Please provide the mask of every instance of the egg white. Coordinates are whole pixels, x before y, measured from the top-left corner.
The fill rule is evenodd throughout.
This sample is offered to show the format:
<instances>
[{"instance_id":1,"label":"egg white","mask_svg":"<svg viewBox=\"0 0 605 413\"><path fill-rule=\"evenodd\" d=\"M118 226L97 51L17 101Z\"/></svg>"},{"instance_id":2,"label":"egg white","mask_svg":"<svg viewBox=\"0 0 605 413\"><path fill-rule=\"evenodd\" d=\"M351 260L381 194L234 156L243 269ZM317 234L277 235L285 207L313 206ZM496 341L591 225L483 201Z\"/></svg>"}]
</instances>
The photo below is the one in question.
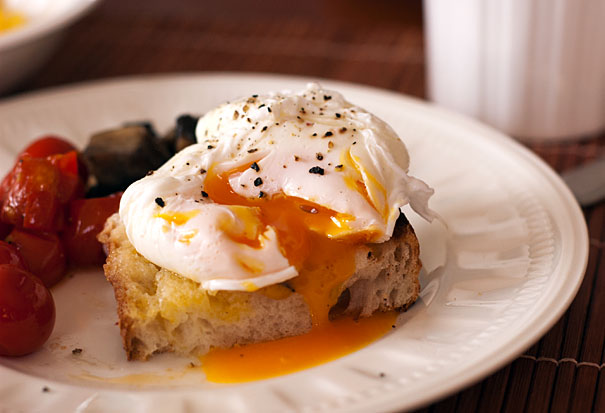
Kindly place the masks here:
<instances>
[{"instance_id":1,"label":"egg white","mask_svg":"<svg viewBox=\"0 0 605 413\"><path fill-rule=\"evenodd\" d=\"M234 192L248 198L257 198L261 192L269 198L277 194L300 198L352 217L343 230L328 236L335 238L347 237L359 232L374 233L373 242L383 242L390 238L401 207L409 203L414 210L429 220L433 217L427 202L433 191L423 182L408 175L409 157L404 144L387 124L368 112L347 102L339 93L323 90L318 84L311 84L300 93L285 92L261 96L250 96L217 107L199 120L196 130L198 143L183 150L153 174L131 185L124 194L120 206L120 214L130 241L138 252L155 264L197 281L209 290L239 290L250 291L295 277L298 273L283 254L274 229L255 220L255 207L232 208L214 203L211 199L202 195L206 174L200 171L225 172L256 161L258 168L248 168L229 177L229 184ZM258 232L261 245L257 249L236 240L247 231ZM190 218L176 222L166 219L166 214L184 214ZM365 187L365 194L360 189L357 180ZM160 197L162 206L155 201Z\"/></svg>"}]
</instances>

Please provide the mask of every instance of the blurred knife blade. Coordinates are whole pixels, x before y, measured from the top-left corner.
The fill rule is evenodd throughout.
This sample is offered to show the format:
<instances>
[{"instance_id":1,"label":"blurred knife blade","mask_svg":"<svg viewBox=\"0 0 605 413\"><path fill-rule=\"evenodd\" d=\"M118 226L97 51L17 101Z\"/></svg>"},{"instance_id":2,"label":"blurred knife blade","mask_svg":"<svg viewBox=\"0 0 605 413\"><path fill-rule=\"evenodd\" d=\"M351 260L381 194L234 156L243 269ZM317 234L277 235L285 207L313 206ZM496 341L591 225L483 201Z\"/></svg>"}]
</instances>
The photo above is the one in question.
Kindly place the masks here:
<instances>
[{"instance_id":1,"label":"blurred knife blade","mask_svg":"<svg viewBox=\"0 0 605 413\"><path fill-rule=\"evenodd\" d=\"M562 178L570 188L578 201L583 206L589 206L602 200L605 198L605 157L599 159L573 169L562 174Z\"/></svg>"}]
</instances>

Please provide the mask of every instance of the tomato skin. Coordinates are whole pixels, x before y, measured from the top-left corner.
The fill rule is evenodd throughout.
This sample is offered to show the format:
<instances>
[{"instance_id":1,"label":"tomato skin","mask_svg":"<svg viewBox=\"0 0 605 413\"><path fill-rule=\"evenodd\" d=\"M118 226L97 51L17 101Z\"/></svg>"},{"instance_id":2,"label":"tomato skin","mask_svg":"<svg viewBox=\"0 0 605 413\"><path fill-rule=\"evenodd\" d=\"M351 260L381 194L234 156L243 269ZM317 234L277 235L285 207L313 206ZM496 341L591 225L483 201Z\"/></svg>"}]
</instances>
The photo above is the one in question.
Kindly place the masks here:
<instances>
[{"instance_id":1,"label":"tomato skin","mask_svg":"<svg viewBox=\"0 0 605 413\"><path fill-rule=\"evenodd\" d=\"M66 268L66 258L63 246L57 234L32 232L18 228L14 228L7 238L7 241L14 245L23 257L31 272L36 276L41 279L45 286L49 288L62 279L65 274Z\"/></svg>"},{"instance_id":2,"label":"tomato skin","mask_svg":"<svg viewBox=\"0 0 605 413\"><path fill-rule=\"evenodd\" d=\"M4 241L0 241L0 264L11 264L26 270L29 268L25 260L21 254L16 247Z\"/></svg>"},{"instance_id":3,"label":"tomato skin","mask_svg":"<svg viewBox=\"0 0 605 413\"><path fill-rule=\"evenodd\" d=\"M2 197L2 208L0 212L0 218L5 222L23 228L41 231L57 231L63 228L65 221L65 205L71 200L84 194L84 185L78 173L78 160L76 151L72 151L65 154L52 155L47 158L31 158L26 156L19 158L14 168L4 180L0 186Z\"/></svg>"},{"instance_id":4,"label":"tomato skin","mask_svg":"<svg viewBox=\"0 0 605 413\"><path fill-rule=\"evenodd\" d=\"M12 230L13 227L10 224L0 221L0 239L5 239Z\"/></svg>"},{"instance_id":5,"label":"tomato skin","mask_svg":"<svg viewBox=\"0 0 605 413\"><path fill-rule=\"evenodd\" d=\"M63 233L62 238L70 263L81 266L94 265L99 265L105 263L105 254L103 251L102 246L96 238L98 234L102 230L106 220L109 216L118 211L122 193L100 198L78 199L71 202L70 206L69 223L66 229Z\"/></svg>"},{"instance_id":6,"label":"tomato skin","mask_svg":"<svg viewBox=\"0 0 605 413\"><path fill-rule=\"evenodd\" d=\"M58 169L45 159L28 158L19 160L11 174L7 192L2 206L1 217L3 221L19 227L41 230L53 230L60 224L56 221L60 211L60 206L56 194L58 190L60 176Z\"/></svg>"},{"instance_id":7,"label":"tomato skin","mask_svg":"<svg viewBox=\"0 0 605 413\"><path fill-rule=\"evenodd\" d=\"M54 135L47 135L36 140L26 147L19 155L19 157L27 156L34 158L45 158L50 155L61 154L77 150L74 146L66 140Z\"/></svg>"},{"instance_id":8,"label":"tomato skin","mask_svg":"<svg viewBox=\"0 0 605 413\"><path fill-rule=\"evenodd\" d=\"M73 151L77 151L77 148L68 141L56 135L46 135L34 141L18 155L18 159L23 157L38 158L46 158L53 155L57 155L66 154ZM80 178L83 183L86 183L88 178L88 172L85 162L77 155L77 162L78 170L75 174L79 174Z\"/></svg>"},{"instance_id":9,"label":"tomato skin","mask_svg":"<svg viewBox=\"0 0 605 413\"><path fill-rule=\"evenodd\" d=\"M64 154L58 154L47 157L47 160L57 168L60 172L60 179L57 193L59 200L62 204L66 204L72 199L84 197L85 189L84 191L85 182L81 177L79 173L81 169L77 152L71 151Z\"/></svg>"},{"instance_id":10,"label":"tomato skin","mask_svg":"<svg viewBox=\"0 0 605 413\"><path fill-rule=\"evenodd\" d=\"M3 263L0 267L0 315L0 355L7 356L20 356L28 354L40 348L49 338L55 323L56 312L53 298L49 291L38 278L26 271L16 266Z\"/></svg>"}]
</instances>

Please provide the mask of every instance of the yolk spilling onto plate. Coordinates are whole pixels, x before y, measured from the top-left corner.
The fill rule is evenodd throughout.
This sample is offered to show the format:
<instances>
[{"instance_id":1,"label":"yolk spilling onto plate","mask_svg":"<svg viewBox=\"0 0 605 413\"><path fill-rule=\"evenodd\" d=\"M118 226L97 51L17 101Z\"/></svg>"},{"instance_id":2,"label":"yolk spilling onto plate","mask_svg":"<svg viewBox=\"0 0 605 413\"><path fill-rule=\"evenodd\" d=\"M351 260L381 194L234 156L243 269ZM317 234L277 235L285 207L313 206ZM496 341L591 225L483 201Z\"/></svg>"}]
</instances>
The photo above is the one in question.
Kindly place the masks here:
<instances>
[{"instance_id":1,"label":"yolk spilling onto plate","mask_svg":"<svg viewBox=\"0 0 605 413\"><path fill-rule=\"evenodd\" d=\"M328 318L329 309L336 304L340 287L355 271L355 245L371 242L376 235L370 231L333 239L349 231L347 223L353 218L302 199L281 194L268 197L249 199L234 192L229 183L229 176L247 169L249 164L237 169L218 174L209 171L203 188L214 202L225 205L255 207L260 210L260 221L275 228L280 246L289 262L297 268L299 275L287 282L288 286L302 295L310 309L313 327L311 332L304 335L228 349L214 349L202 358L204 370L209 380L219 382L236 382L254 380L287 373L316 365L349 353L375 340L391 329L396 317L395 313L379 314L357 321L343 319L330 322ZM243 240L234 235L234 240L243 241L252 246L257 232L245 231ZM235 211L240 219L245 218L245 213Z\"/></svg>"},{"instance_id":2,"label":"yolk spilling onto plate","mask_svg":"<svg viewBox=\"0 0 605 413\"><path fill-rule=\"evenodd\" d=\"M393 327L397 316L395 312L380 313L355 321L349 318L342 318L320 327L314 327L310 333L278 340L253 344L227 349L214 349L209 353L201 358L202 364L207 380L219 383L230 383L243 382L268 378L293 372L318 365L338 358L364 347L382 336Z\"/></svg>"}]
</instances>

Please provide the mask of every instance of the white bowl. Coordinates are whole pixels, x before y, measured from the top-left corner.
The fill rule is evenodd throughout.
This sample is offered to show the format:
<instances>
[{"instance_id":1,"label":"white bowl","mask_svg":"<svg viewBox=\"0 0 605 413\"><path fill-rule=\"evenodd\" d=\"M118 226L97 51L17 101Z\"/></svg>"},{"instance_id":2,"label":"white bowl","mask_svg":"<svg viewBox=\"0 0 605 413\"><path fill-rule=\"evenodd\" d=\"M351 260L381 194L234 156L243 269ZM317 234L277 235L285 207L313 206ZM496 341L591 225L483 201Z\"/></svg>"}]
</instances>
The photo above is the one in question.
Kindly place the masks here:
<instances>
[{"instance_id":1,"label":"white bowl","mask_svg":"<svg viewBox=\"0 0 605 413\"><path fill-rule=\"evenodd\" d=\"M16 29L0 33L0 94L14 87L41 66L50 56L58 44L66 28L77 19L81 17L96 4L99 0L9 0L4 2L5 6L24 15L27 19L25 24Z\"/></svg>"}]
</instances>

